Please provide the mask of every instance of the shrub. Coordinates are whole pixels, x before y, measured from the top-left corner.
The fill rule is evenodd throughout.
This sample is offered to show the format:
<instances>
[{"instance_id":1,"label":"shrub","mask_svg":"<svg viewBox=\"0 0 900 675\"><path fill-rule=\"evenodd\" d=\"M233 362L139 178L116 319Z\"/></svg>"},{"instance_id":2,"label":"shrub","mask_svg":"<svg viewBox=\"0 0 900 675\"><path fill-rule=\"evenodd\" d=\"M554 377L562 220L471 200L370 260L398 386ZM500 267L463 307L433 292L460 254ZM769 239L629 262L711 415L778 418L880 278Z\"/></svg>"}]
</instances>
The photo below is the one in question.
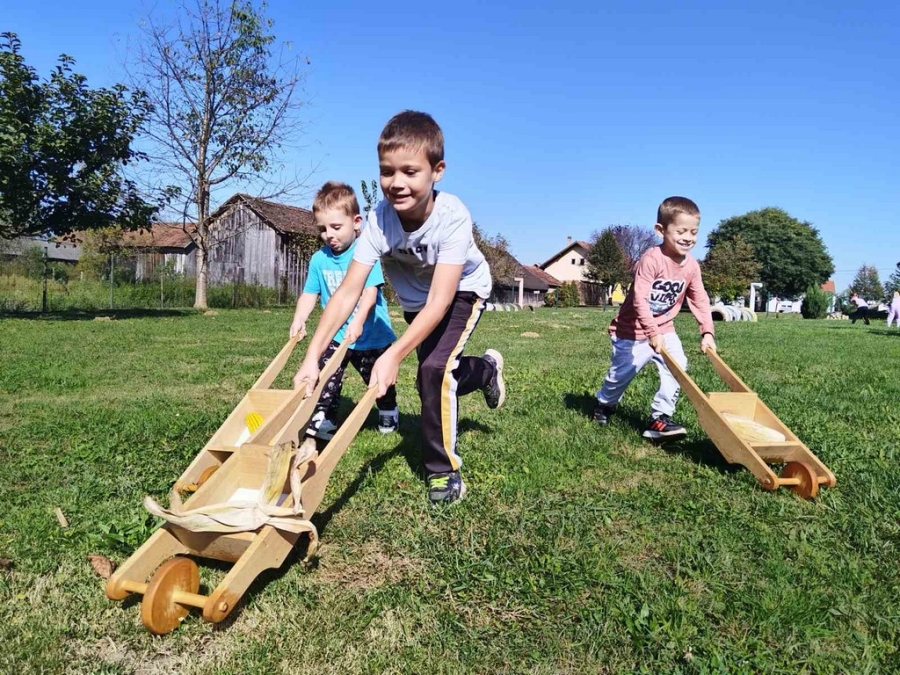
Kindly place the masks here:
<instances>
[{"instance_id":1,"label":"shrub","mask_svg":"<svg viewBox=\"0 0 900 675\"><path fill-rule=\"evenodd\" d=\"M556 307L558 303L558 294L556 289L549 289L544 295L543 299L545 307Z\"/></svg>"},{"instance_id":2,"label":"shrub","mask_svg":"<svg viewBox=\"0 0 900 675\"><path fill-rule=\"evenodd\" d=\"M564 308L575 307L579 304L579 299L578 286L576 282L572 281L573 282L564 282L561 287L559 293L559 306Z\"/></svg>"},{"instance_id":3,"label":"shrub","mask_svg":"<svg viewBox=\"0 0 900 675\"><path fill-rule=\"evenodd\" d=\"M825 318L830 302L830 295L817 286L811 286L807 288L805 297L802 302L801 307L801 313L804 318L809 319L820 319Z\"/></svg>"}]
</instances>

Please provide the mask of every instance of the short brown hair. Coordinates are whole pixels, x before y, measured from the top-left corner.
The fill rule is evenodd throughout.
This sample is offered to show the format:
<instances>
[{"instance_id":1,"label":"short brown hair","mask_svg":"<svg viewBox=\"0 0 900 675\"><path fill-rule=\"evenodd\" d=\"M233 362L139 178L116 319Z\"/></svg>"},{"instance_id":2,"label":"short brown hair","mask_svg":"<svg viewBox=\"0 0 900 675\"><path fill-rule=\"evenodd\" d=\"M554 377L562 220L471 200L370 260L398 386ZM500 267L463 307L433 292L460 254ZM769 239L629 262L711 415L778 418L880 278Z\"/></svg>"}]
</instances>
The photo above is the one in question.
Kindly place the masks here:
<instances>
[{"instance_id":1,"label":"short brown hair","mask_svg":"<svg viewBox=\"0 0 900 675\"><path fill-rule=\"evenodd\" d=\"M679 213L683 213L692 216L700 217L700 211L696 203L687 198L678 196L673 196L664 200L658 207L657 222L665 227L674 222Z\"/></svg>"},{"instance_id":2,"label":"short brown hair","mask_svg":"<svg viewBox=\"0 0 900 675\"><path fill-rule=\"evenodd\" d=\"M391 118L383 129L378 142L378 150L379 158L383 153L401 149L424 150L432 168L444 159L444 140L441 128L428 113L406 110Z\"/></svg>"},{"instance_id":3,"label":"short brown hair","mask_svg":"<svg viewBox=\"0 0 900 675\"><path fill-rule=\"evenodd\" d=\"M319 189L314 200L312 210L314 214L331 209L339 209L349 216L354 217L360 214L360 207L354 191L349 185L336 181L328 181Z\"/></svg>"}]
</instances>

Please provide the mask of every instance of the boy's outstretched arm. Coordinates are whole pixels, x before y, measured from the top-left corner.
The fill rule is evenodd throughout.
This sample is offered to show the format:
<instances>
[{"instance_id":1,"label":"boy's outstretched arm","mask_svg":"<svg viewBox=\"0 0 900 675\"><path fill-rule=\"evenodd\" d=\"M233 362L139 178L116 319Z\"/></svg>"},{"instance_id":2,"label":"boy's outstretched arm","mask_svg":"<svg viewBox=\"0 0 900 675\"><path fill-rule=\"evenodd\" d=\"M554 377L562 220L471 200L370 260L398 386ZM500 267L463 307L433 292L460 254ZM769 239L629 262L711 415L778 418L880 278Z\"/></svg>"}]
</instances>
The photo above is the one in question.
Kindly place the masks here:
<instances>
[{"instance_id":1,"label":"boy's outstretched arm","mask_svg":"<svg viewBox=\"0 0 900 675\"><path fill-rule=\"evenodd\" d=\"M295 335L299 334L299 340L303 339L307 333L305 324L309 316L313 311L318 300L318 294L314 293L302 293L298 299L296 306L295 313L289 331L289 335L292 339Z\"/></svg>"},{"instance_id":2,"label":"boy's outstretched arm","mask_svg":"<svg viewBox=\"0 0 900 675\"><path fill-rule=\"evenodd\" d=\"M340 285L327 303L315 332L311 340L300 368L294 378L294 387L298 388L305 383L308 397L312 394L318 380L319 370L318 361L339 329L346 321L356 306L362 292L371 267L352 260L349 268Z\"/></svg>"},{"instance_id":3,"label":"boy's outstretched arm","mask_svg":"<svg viewBox=\"0 0 900 675\"><path fill-rule=\"evenodd\" d=\"M379 286L369 286L364 289L358 305L356 313L350 323L345 333L345 339L351 344L355 343L362 335L365 322L375 305L377 301Z\"/></svg>"},{"instance_id":4,"label":"boy's outstretched arm","mask_svg":"<svg viewBox=\"0 0 900 675\"><path fill-rule=\"evenodd\" d=\"M438 263L435 267L431 285L425 306L417 315L404 333L373 365L371 383L377 382L379 398L385 394L389 386L396 383L400 362L411 352L425 340L442 320L453 301L463 272L463 265Z\"/></svg>"}]
</instances>

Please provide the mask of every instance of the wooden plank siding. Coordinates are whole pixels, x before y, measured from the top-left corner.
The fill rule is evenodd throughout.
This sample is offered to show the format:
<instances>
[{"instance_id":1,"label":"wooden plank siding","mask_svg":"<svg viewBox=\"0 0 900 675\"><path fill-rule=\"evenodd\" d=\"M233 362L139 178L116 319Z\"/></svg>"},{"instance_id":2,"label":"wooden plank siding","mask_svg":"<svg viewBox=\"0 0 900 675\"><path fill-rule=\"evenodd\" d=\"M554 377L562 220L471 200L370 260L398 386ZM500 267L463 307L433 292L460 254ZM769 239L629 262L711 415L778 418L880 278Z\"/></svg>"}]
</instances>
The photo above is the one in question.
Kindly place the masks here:
<instances>
[{"instance_id":1,"label":"wooden plank siding","mask_svg":"<svg viewBox=\"0 0 900 675\"><path fill-rule=\"evenodd\" d=\"M239 200L218 215L210 225L215 240L210 253L210 285L249 284L281 289L294 296L301 291L308 267L308 259L300 256L288 245L288 237L261 218L257 212L246 203Z\"/></svg>"},{"instance_id":2,"label":"wooden plank siding","mask_svg":"<svg viewBox=\"0 0 900 675\"><path fill-rule=\"evenodd\" d=\"M196 274L196 253L194 249L186 253L179 251L172 252L158 251L142 251L135 256L135 279L139 281L150 279L154 277L159 266L165 264L172 264L174 272L188 278L194 278Z\"/></svg>"}]
</instances>

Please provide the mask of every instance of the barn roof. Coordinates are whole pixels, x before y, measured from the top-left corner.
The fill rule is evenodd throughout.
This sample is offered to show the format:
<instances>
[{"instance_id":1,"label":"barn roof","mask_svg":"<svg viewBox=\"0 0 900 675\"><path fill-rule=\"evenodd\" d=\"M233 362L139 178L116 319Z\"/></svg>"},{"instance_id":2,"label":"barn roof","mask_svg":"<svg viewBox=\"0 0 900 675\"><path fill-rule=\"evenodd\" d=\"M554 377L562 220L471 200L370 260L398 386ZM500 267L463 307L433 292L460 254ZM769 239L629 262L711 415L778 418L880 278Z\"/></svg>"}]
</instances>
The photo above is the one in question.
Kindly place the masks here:
<instances>
[{"instance_id":1,"label":"barn roof","mask_svg":"<svg viewBox=\"0 0 900 675\"><path fill-rule=\"evenodd\" d=\"M288 233L304 233L318 236L318 231L313 214L310 210L303 208L254 197L243 193L237 193L230 198L211 215L211 219L217 219L222 215L232 206L238 203L243 203L268 225L279 232Z\"/></svg>"},{"instance_id":2,"label":"barn roof","mask_svg":"<svg viewBox=\"0 0 900 675\"><path fill-rule=\"evenodd\" d=\"M536 266L535 265L522 266L526 273L531 274L549 287L561 287L561 282L547 272Z\"/></svg>"},{"instance_id":3,"label":"barn roof","mask_svg":"<svg viewBox=\"0 0 900 675\"><path fill-rule=\"evenodd\" d=\"M190 233L196 230L194 223L166 223L160 222L153 224L149 230L131 231L123 233L123 244L136 249L188 249L194 244Z\"/></svg>"}]
</instances>

